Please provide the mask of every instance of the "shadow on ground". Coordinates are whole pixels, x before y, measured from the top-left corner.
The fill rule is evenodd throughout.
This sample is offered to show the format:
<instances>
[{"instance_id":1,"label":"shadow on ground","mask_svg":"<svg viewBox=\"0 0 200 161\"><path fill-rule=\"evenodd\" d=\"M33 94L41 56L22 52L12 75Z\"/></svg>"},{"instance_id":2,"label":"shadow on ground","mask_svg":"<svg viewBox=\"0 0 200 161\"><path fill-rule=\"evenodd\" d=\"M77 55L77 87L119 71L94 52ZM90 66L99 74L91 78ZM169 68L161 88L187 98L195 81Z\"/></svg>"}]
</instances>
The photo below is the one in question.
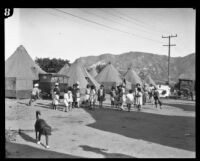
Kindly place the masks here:
<instances>
[{"instance_id":1,"label":"shadow on ground","mask_svg":"<svg viewBox=\"0 0 200 161\"><path fill-rule=\"evenodd\" d=\"M102 108L104 109L99 109L91 110L85 109L85 111L89 113L97 122L87 125L87 126L106 131L119 134L128 137L136 139L140 139L151 142L160 144L171 147L183 149L191 151L195 151L195 118L191 117L175 116L168 116L148 113L140 112L132 112L120 111L109 109Z\"/></svg>"},{"instance_id":2,"label":"shadow on ground","mask_svg":"<svg viewBox=\"0 0 200 161\"><path fill-rule=\"evenodd\" d=\"M28 101L27 103L23 102L18 102L16 103L28 106Z\"/></svg>"},{"instance_id":3,"label":"shadow on ground","mask_svg":"<svg viewBox=\"0 0 200 161\"><path fill-rule=\"evenodd\" d=\"M6 142L6 158L80 158L80 157L67 154L55 152L56 151L46 150L45 150L33 147L28 145L20 144L12 142Z\"/></svg>"},{"instance_id":4,"label":"shadow on ground","mask_svg":"<svg viewBox=\"0 0 200 161\"><path fill-rule=\"evenodd\" d=\"M23 132L19 132L19 134L25 141L30 142L36 143L36 140L31 137Z\"/></svg>"},{"instance_id":5,"label":"shadow on ground","mask_svg":"<svg viewBox=\"0 0 200 161\"><path fill-rule=\"evenodd\" d=\"M182 109L182 110L187 111L195 111L195 104L182 104L168 103L163 103L163 105L171 106Z\"/></svg>"},{"instance_id":6,"label":"shadow on ground","mask_svg":"<svg viewBox=\"0 0 200 161\"><path fill-rule=\"evenodd\" d=\"M133 156L125 155L126 154L114 153L107 153L103 151L106 151L106 149L102 149L94 147L92 147L85 145L81 145L78 147L81 147L84 151L88 151L104 155L106 159L107 158L135 158Z\"/></svg>"}]
</instances>

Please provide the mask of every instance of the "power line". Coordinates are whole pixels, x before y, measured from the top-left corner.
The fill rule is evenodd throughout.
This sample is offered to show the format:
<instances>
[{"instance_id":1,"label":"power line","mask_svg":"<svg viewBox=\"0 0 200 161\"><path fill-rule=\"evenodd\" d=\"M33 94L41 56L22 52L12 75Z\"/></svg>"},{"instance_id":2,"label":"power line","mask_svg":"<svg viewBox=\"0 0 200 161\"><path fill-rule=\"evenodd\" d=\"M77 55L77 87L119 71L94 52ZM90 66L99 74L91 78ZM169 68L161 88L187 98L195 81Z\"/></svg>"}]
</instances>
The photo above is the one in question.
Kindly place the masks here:
<instances>
[{"instance_id":1,"label":"power line","mask_svg":"<svg viewBox=\"0 0 200 161\"><path fill-rule=\"evenodd\" d=\"M119 21L115 21L112 19L108 19L107 17L101 16L97 14L92 13L83 9L79 9L82 11L91 15L96 15L94 16L99 17L105 20L107 20L111 22L113 22L127 28L132 29L133 29L133 28L122 23L119 23ZM135 27L136 30L150 34L154 36L156 35L154 34L141 29L140 27L140 29L136 28Z\"/></svg>"},{"instance_id":2,"label":"power line","mask_svg":"<svg viewBox=\"0 0 200 161\"><path fill-rule=\"evenodd\" d=\"M74 17L81 19L88 22L93 23L97 25L105 27L110 29L113 30L123 33L133 36L139 37L145 39L159 43L163 43L163 42L156 40L152 39L139 35L125 31L115 28L111 27L107 25L102 24L88 19L81 17L65 11L53 8L53 9L63 13L66 14L67 14Z\"/></svg>"},{"instance_id":3,"label":"power line","mask_svg":"<svg viewBox=\"0 0 200 161\"><path fill-rule=\"evenodd\" d=\"M159 31L154 29L156 28L150 24L148 24L140 20L134 18L123 13L116 9L112 10L116 12L114 13L118 13L119 15L119 13L124 16L127 17L127 18L132 20L136 22L136 24L137 22L139 26L140 24L140 26L149 30L150 29L146 27L147 25L153 29L155 30L153 32L157 32L155 33L160 34L164 32L165 31Z\"/></svg>"},{"instance_id":4,"label":"power line","mask_svg":"<svg viewBox=\"0 0 200 161\"><path fill-rule=\"evenodd\" d=\"M141 31L141 26L143 29L142 30L147 33L154 34L149 32L149 28L146 28L146 25L145 27L140 24L136 24L138 23L136 22L131 19L131 22L129 17L129 21L126 17L125 19L123 15L123 17L121 16L122 14L120 16L119 11L111 10L114 11L116 14L117 12L117 15L111 12L110 13L110 9L109 11L104 9L100 9L104 11L104 12L108 12L107 13L116 17L123 20L128 22L132 24L133 26L133 24L139 26ZM158 34L157 32L156 34Z\"/></svg>"}]
</instances>

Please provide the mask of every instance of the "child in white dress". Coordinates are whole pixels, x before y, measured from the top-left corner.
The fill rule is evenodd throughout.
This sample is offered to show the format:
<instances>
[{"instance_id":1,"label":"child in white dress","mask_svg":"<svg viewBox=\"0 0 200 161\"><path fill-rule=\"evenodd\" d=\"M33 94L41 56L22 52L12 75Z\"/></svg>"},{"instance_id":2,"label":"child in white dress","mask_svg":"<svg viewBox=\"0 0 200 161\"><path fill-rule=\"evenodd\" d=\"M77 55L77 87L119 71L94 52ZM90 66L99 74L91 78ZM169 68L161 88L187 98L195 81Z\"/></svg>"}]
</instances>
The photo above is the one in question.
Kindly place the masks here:
<instances>
[{"instance_id":1,"label":"child in white dress","mask_svg":"<svg viewBox=\"0 0 200 161\"><path fill-rule=\"evenodd\" d=\"M126 101L128 110L130 113L131 105L134 104L134 99L133 90L129 90L129 92L126 96Z\"/></svg>"},{"instance_id":2,"label":"child in white dress","mask_svg":"<svg viewBox=\"0 0 200 161\"><path fill-rule=\"evenodd\" d=\"M65 112L68 112L69 110L69 97L68 92L65 88L64 93L64 102L63 100L65 107Z\"/></svg>"},{"instance_id":3,"label":"child in white dress","mask_svg":"<svg viewBox=\"0 0 200 161\"><path fill-rule=\"evenodd\" d=\"M73 110L72 109L73 97L72 91L72 88L70 87L68 90L68 97L69 111Z\"/></svg>"},{"instance_id":4,"label":"child in white dress","mask_svg":"<svg viewBox=\"0 0 200 161\"><path fill-rule=\"evenodd\" d=\"M136 106L140 112L141 109L142 103L142 94L141 89L142 88L138 87L137 90L135 97L136 97L136 101L135 104L136 102Z\"/></svg>"},{"instance_id":5,"label":"child in white dress","mask_svg":"<svg viewBox=\"0 0 200 161\"><path fill-rule=\"evenodd\" d=\"M90 99L90 109L94 109L95 108L96 96L96 91L94 86L91 86L90 97L89 101Z\"/></svg>"}]
</instances>

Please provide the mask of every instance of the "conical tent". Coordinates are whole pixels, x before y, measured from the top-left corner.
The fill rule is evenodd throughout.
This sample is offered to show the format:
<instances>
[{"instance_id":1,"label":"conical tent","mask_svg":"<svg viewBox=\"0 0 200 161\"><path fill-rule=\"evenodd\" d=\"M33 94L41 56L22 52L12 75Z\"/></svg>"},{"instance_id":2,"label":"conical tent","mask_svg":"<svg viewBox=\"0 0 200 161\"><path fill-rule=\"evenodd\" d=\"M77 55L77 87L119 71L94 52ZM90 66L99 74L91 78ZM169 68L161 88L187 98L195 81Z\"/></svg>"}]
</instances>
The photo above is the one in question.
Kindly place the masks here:
<instances>
[{"instance_id":1,"label":"conical tent","mask_svg":"<svg viewBox=\"0 0 200 161\"><path fill-rule=\"evenodd\" d=\"M92 68L89 72L89 73L94 79L96 77L98 73L97 72L95 68Z\"/></svg>"},{"instance_id":2,"label":"conical tent","mask_svg":"<svg viewBox=\"0 0 200 161\"><path fill-rule=\"evenodd\" d=\"M46 73L35 63L27 52L25 48L21 45L16 50L6 61L5 64L5 81L6 85L5 89L6 93L6 97L25 98L31 97L30 96L30 90L32 89L33 85L33 80L37 80L39 79L38 74L41 73Z\"/></svg>"},{"instance_id":3,"label":"conical tent","mask_svg":"<svg viewBox=\"0 0 200 161\"><path fill-rule=\"evenodd\" d=\"M99 88L99 83L95 81L92 77L86 70L82 65L80 62L74 62L69 68L67 72L65 73L61 73L68 76L69 76L69 78L68 82L69 86L72 86L74 84L78 81L80 83L79 85L80 89L85 89L87 85L88 84L92 84L96 86L96 88Z\"/></svg>"},{"instance_id":4,"label":"conical tent","mask_svg":"<svg viewBox=\"0 0 200 161\"><path fill-rule=\"evenodd\" d=\"M60 74L66 74L69 70L69 65L67 64L66 63L62 69L61 67L61 70L57 73Z\"/></svg>"},{"instance_id":5,"label":"conical tent","mask_svg":"<svg viewBox=\"0 0 200 161\"><path fill-rule=\"evenodd\" d=\"M137 74L133 69L134 68L129 68L126 74L125 75L125 79L130 82L134 85L138 84L136 83L142 84L142 82L140 78Z\"/></svg>"},{"instance_id":6,"label":"conical tent","mask_svg":"<svg viewBox=\"0 0 200 161\"><path fill-rule=\"evenodd\" d=\"M120 75L116 68L110 63L106 64L108 65L94 78L99 82L115 82L119 84L120 83L122 83L122 81L120 77Z\"/></svg>"},{"instance_id":7,"label":"conical tent","mask_svg":"<svg viewBox=\"0 0 200 161\"><path fill-rule=\"evenodd\" d=\"M119 73L115 67L110 63L107 64L107 65L95 78L97 81L98 82L102 84L103 86L104 84L104 87L107 93L109 92L112 86L116 86L122 83L122 80Z\"/></svg>"},{"instance_id":8,"label":"conical tent","mask_svg":"<svg viewBox=\"0 0 200 161\"><path fill-rule=\"evenodd\" d=\"M149 84L149 85L152 84L154 86L156 86L156 84L152 78L151 79L150 75L147 75L145 78L145 82Z\"/></svg>"}]
</instances>

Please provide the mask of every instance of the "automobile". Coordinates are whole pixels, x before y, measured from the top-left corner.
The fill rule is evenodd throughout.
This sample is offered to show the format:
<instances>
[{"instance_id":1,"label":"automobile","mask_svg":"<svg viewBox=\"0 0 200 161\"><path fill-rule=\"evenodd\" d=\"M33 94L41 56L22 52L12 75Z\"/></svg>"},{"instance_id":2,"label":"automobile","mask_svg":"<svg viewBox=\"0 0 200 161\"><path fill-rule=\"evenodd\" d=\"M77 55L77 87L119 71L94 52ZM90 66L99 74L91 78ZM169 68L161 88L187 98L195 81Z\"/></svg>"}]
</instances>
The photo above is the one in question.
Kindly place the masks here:
<instances>
[{"instance_id":1,"label":"automobile","mask_svg":"<svg viewBox=\"0 0 200 161\"><path fill-rule=\"evenodd\" d=\"M165 98L169 97L171 93L170 94L170 90L171 88L167 85L157 85L157 88L160 95L160 97L165 97Z\"/></svg>"},{"instance_id":2,"label":"automobile","mask_svg":"<svg viewBox=\"0 0 200 161\"><path fill-rule=\"evenodd\" d=\"M55 86L55 83L59 83L60 93L60 98L62 98L64 94L64 89L67 89L68 87L68 82L69 76L64 75L55 73L48 73L46 74L39 74L39 82L38 80L40 91L41 89L41 94L40 94L42 98L52 98L52 92Z\"/></svg>"}]
</instances>

